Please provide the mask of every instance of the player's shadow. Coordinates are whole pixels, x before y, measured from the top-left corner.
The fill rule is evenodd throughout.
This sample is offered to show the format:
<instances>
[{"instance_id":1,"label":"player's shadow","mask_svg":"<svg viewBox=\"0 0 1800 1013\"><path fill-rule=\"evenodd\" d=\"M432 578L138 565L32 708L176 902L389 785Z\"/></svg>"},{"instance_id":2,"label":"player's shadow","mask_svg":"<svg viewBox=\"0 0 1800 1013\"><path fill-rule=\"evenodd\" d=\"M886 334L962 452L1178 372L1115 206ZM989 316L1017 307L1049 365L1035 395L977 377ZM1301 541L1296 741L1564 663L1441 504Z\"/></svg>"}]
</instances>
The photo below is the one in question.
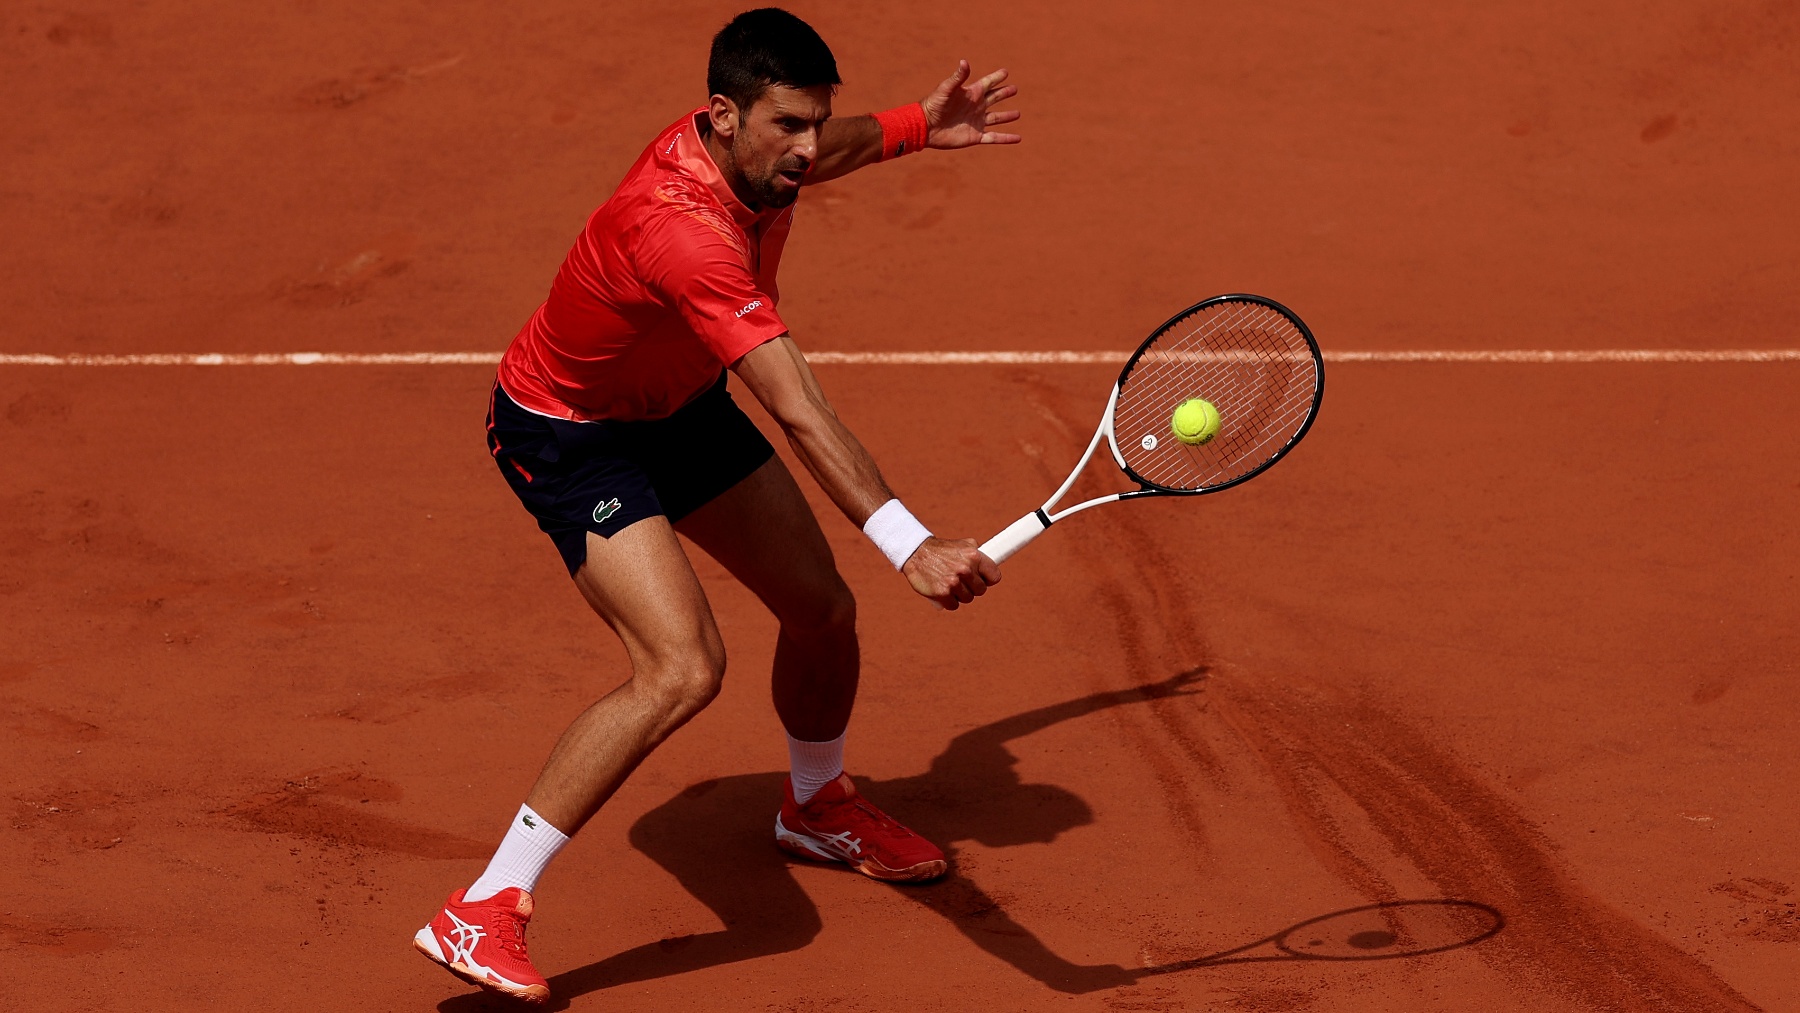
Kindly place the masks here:
<instances>
[{"instance_id":1,"label":"player's shadow","mask_svg":"<svg viewBox=\"0 0 1800 1013\"><path fill-rule=\"evenodd\" d=\"M656 940L549 979L559 1009L571 998L598 990L796 950L808 945L823 928L818 908L792 875L793 864L772 842L772 823L785 774L760 772L695 783L638 820L628 833L631 843L673 875L723 925L718 931ZM1052 725L1114 707L1194 693L1205 672L1197 668L1147 686L1096 694L1030 711L959 734L923 774L886 780L864 779L858 783L877 801L954 855L956 842L973 841L990 848L1052 841L1063 832L1092 822L1092 812L1083 800L1060 786L1022 782L1007 743ZM1265 958L1244 953L1286 933L1217 954L1148 970L1074 964L1051 951L978 885L961 874L953 859L951 876L925 886L868 887L895 890L945 916L970 942L1047 986L1066 993L1082 993L1133 983L1153 974L1260 959L1325 959L1321 954L1285 950ZM505 1008L489 993L470 993L440 1003L442 1013ZM1396 948L1385 953L1355 951L1354 960L1417 955ZM1366 909L1355 909L1306 921L1286 932ZM1413 903L1483 906L1453 901Z\"/></svg>"},{"instance_id":2,"label":"player's shadow","mask_svg":"<svg viewBox=\"0 0 1800 1013\"><path fill-rule=\"evenodd\" d=\"M1205 672L1197 668L1147 686L1092 695L1032 710L957 735L923 774L886 780L859 779L859 789L952 854L952 874L932 885L888 887L869 882L870 889L891 889L942 914L976 945L1054 989L1078 993L1132 982L1136 977L1118 966L1078 966L1054 954L979 886L956 871L955 843L971 840L989 848L1052 841L1063 832L1094 821L1084 800L1060 786L1022 782L1007 743L1058 723L1114 707L1196 692ZM628 834L632 844L668 871L721 922L721 930L653 941L549 979L558 1003L597 990L800 949L812 941L823 927L818 909L793 876L791 860L773 845L773 824L785 774L776 772L725 777L693 784L638 820ZM464 1013L489 1006L491 999L472 993L442 1002L442 1013Z\"/></svg>"}]
</instances>

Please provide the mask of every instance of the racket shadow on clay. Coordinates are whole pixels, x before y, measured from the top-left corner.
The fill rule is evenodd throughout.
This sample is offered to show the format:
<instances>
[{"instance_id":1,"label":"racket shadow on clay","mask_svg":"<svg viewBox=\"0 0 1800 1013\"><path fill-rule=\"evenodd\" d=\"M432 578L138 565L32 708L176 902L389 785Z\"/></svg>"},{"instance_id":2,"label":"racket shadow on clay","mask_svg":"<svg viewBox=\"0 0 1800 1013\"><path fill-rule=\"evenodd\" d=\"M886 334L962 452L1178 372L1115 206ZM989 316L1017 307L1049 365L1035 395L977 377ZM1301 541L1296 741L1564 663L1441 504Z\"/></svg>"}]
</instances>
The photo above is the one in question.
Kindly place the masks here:
<instances>
[{"instance_id":1,"label":"racket shadow on clay","mask_svg":"<svg viewBox=\"0 0 1800 1013\"><path fill-rule=\"evenodd\" d=\"M1136 969L1138 978L1233 964L1280 961L1368 961L1422 957L1474 945L1497 935L1507 925L1501 912L1488 905L1456 898L1394 901L1358 906L1307 919L1269 936L1218 953Z\"/></svg>"}]
</instances>

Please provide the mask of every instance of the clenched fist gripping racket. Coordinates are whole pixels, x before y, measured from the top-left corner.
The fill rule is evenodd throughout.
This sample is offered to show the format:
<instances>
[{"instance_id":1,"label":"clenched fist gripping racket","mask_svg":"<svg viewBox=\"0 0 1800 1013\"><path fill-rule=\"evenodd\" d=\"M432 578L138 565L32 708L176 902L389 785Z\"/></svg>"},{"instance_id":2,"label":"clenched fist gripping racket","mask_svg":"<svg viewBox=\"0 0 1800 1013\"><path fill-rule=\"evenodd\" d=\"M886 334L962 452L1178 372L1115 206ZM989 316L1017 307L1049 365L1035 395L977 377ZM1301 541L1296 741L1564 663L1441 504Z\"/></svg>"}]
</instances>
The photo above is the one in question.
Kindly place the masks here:
<instances>
[{"instance_id":1,"label":"clenched fist gripping racket","mask_svg":"<svg viewBox=\"0 0 1800 1013\"><path fill-rule=\"evenodd\" d=\"M1159 495L1196 495L1221 491L1246 481L1270 467L1302 439L1315 419L1322 397L1324 376L1319 348L1305 324L1292 312L1272 300L1251 294L1213 296L1179 313L1155 331L1127 361L1113 389L1099 427L1078 464L1049 500L981 545L981 551L997 562L1006 560L1056 522L1082 510L1120 500ZM1104 439L1116 464L1140 488L1094 498L1058 511L1053 507L1074 485ZM1217 433L1197 443L1191 428L1185 441L1172 425L1176 410L1195 398L1208 402L1217 410Z\"/></svg>"}]
</instances>

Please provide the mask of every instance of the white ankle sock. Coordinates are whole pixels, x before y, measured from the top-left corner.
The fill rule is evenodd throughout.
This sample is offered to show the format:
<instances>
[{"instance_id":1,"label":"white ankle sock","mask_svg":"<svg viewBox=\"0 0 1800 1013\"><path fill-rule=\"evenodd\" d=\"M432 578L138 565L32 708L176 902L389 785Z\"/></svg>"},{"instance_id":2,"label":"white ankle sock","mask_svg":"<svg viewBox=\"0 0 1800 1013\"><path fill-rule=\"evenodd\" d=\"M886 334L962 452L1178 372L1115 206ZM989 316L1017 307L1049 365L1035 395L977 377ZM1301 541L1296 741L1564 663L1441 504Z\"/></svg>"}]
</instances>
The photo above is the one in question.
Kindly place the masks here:
<instances>
[{"instance_id":1,"label":"white ankle sock","mask_svg":"<svg viewBox=\"0 0 1800 1013\"><path fill-rule=\"evenodd\" d=\"M843 756L846 733L828 742L805 742L788 735L788 746L790 758L791 779L795 801L802 804L810 800L821 788L835 780L843 771Z\"/></svg>"},{"instance_id":2,"label":"white ankle sock","mask_svg":"<svg viewBox=\"0 0 1800 1013\"><path fill-rule=\"evenodd\" d=\"M466 890L464 902L473 902L485 900L510 887L518 887L528 892L533 891L545 868L570 839L527 805L523 804L482 876Z\"/></svg>"}]
</instances>

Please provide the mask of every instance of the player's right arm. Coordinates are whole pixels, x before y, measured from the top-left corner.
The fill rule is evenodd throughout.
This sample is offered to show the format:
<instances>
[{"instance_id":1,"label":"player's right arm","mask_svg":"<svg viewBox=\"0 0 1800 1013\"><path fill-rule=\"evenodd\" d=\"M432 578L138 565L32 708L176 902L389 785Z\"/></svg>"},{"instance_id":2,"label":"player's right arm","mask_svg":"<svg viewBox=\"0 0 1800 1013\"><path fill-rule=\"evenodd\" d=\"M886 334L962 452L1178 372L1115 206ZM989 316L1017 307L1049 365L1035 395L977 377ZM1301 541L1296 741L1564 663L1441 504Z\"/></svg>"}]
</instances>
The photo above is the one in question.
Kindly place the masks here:
<instances>
[{"instance_id":1,"label":"player's right arm","mask_svg":"<svg viewBox=\"0 0 1800 1013\"><path fill-rule=\"evenodd\" d=\"M879 508L895 497L868 451L838 417L797 345L786 334L750 350L731 367L784 431L796 453L823 490L860 529ZM901 571L918 593L949 609L971 601L1000 579L999 567L981 553L975 540L927 538L902 565Z\"/></svg>"}]
</instances>

